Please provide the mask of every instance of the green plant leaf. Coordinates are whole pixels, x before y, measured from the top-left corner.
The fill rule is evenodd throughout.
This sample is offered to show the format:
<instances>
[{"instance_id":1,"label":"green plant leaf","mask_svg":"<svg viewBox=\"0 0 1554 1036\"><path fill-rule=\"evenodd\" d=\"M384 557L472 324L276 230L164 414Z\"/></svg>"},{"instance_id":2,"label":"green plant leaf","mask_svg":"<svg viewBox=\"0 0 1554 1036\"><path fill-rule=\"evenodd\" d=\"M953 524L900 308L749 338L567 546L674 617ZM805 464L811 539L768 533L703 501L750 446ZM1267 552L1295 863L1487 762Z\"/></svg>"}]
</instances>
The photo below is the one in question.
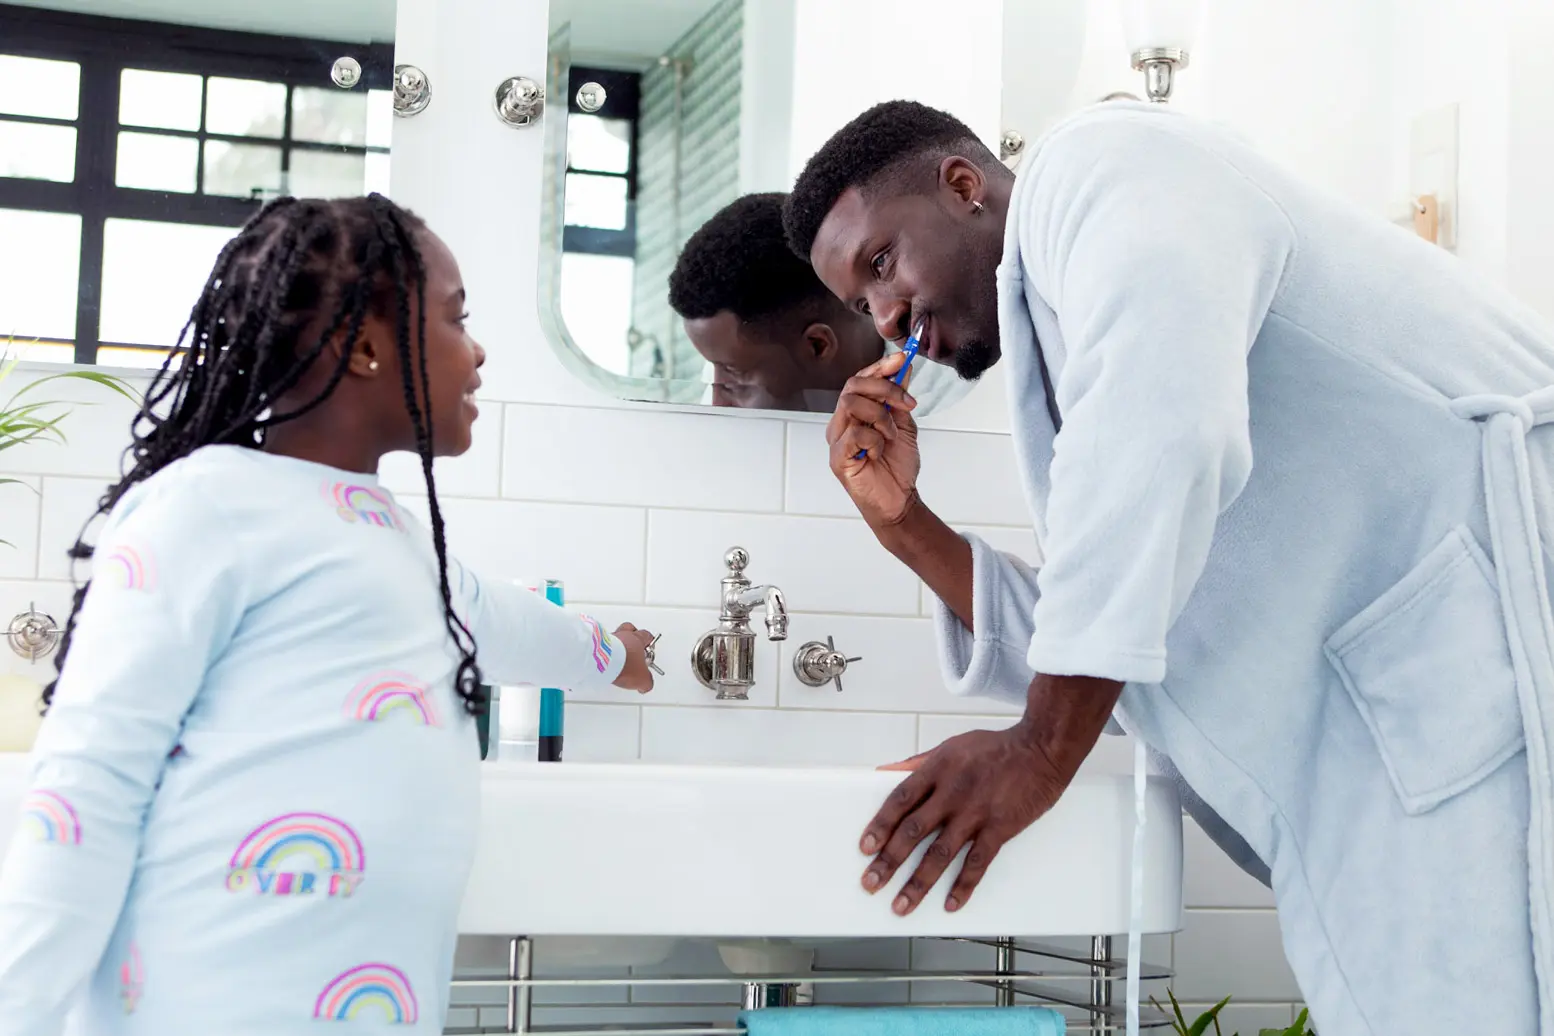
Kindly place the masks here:
<instances>
[{"instance_id":1,"label":"green plant leaf","mask_svg":"<svg viewBox=\"0 0 1554 1036\"><path fill-rule=\"evenodd\" d=\"M25 386L16 393L17 398L41 386L55 381L68 380L77 380L90 382L111 389L127 399L138 404L141 400L139 396L128 383L117 377L100 372L85 370L71 370L43 376Z\"/></svg>"},{"instance_id":2,"label":"green plant leaf","mask_svg":"<svg viewBox=\"0 0 1554 1036\"><path fill-rule=\"evenodd\" d=\"M1198 1017L1188 1029L1188 1036L1203 1036L1212 1023L1218 1031L1218 1016L1232 998L1227 997Z\"/></svg>"}]
</instances>

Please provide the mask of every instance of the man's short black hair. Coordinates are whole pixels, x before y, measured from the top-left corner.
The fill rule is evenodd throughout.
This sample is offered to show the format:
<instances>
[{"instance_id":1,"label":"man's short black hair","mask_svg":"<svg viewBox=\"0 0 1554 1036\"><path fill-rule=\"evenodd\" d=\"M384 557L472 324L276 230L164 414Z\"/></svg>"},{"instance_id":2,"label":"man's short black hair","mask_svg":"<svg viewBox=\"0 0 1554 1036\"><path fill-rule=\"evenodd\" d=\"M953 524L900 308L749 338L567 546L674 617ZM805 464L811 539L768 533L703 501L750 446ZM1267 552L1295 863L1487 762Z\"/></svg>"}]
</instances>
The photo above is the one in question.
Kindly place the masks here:
<instances>
[{"instance_id":1,"label":"man's short black hair","mask_svg":"<svg viewBox=\"0 0 1554 1036\"><path fill-rule=\"evenodd\" d=\"M900 171L914 160L931 154L938 158L958 153L986 168L998 160L966 124L949 114L917 102L897 100L880 104L861 114L836 133L809 160L796 182L784 208L785 234L793 252L807 261L820 227L840 196L850 188L870 186L885 174Z\"/></svg>"},{"instance_id":2,"label":"man's short black hair","mask_svg":"<svg viewBox=\"0 0 1554 1036\"><path fill-rule=\"evenodd\" d=\"M806 260L798 258L787 246L783 232L782 208L785 195L778 193L751 194L735 200L702 225L687 241L669 278L669 304L684 319L702 319L730 310L742 321L755 321L786 314L808 303L829 300L831 296Z\"/></svg>"}]
</instances>

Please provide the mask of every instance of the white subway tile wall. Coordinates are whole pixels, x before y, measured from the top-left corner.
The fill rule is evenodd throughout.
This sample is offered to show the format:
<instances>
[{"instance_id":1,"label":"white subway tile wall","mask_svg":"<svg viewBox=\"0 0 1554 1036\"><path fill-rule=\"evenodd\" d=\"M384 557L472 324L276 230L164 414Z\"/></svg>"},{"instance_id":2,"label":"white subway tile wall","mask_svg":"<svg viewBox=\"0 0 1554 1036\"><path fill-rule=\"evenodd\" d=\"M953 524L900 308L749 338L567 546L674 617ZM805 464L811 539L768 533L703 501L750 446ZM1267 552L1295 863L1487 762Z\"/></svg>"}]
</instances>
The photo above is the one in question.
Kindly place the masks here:
<instances>
[{"instance_id":1,"label":"white subway tile wall","mask_svg":"<svg viewBox=\"0 0 1554 1036\"><path fill-rule=\"evenodd\" d=\"M931 600L914 577L876 544L827 469L822 423L812 420L746 420L687 413L485 402L473 449L462 458L438 461L435 473L452 552L489 578L562 577L571 600L610 626L626 620L664 634L658 658L668 673L649 697L609 692L577 695L567 717L567 760L871 766L906 757L968 729L1002 727L1019 711L1016 704L951 697L942 688L928 613ZM120 461L130 411L96 394L97 406L76 411L66 428L71 448L43 447L0 454L0 477L22 477L23 484L0 487L0 576L0 622L33 605L63 621L72 591L66 553ZM1185 1002L1200 1006L1234 994L1231 1032L1288 1022L1300 997L1283 957L1269 893L1237 871L1190 821L1187 826L1187 929L1173 939L1152 940L1150 956L1179 970L1173 986ZM996 547L1037 560L1006 435L924 430L924 499ZM717 702L690 674L686 661L693 639L714 625L724 551L738 543L751 553L750 578L782 587L793 619L786 643L757 642L756 686L747 702ZM856 661L843 678L844 690L805 687L792 673L792 655L806 641L828 638ZM383 477L411 509L426 516L425 483L413 456L395 456L385 463ZM829 948L824 958L900 967L908 951L900 942ZM1087 764L1087 772L1131 773L1130 740L1107 737ZM48 680L53 665L26 661L5 650L0 670ZM921 968L954 951L918 944L911 962ZM669 1021L686 1015L642 1007L635 1018ZM727 1004L711 1003L706 1020L727 1018ZM614 1008L598 1020L621 1020Z\"/></svg>"}]
</instances>

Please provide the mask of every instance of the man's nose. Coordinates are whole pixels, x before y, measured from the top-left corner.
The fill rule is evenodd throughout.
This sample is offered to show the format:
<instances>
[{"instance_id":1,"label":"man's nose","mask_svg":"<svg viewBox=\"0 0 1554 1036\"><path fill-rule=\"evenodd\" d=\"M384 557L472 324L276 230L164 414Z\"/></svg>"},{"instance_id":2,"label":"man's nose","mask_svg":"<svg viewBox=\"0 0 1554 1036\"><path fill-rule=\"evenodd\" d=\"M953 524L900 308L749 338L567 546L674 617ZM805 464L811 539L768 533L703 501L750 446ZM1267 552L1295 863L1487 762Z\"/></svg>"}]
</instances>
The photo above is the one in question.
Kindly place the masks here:
<instances>
[{"instance_id":1,"label":"man's nose","mask_svg":"<svg viewBox=\"0 0 1554 1036\"><path fill-rule=\"evenodd\" d=\"M889 341L899 341L905 338L910 332L909 324L911 309L908 299L888 298L870 301L870 306L876 328L881 337Z\"/></svg>"}]
</instances>

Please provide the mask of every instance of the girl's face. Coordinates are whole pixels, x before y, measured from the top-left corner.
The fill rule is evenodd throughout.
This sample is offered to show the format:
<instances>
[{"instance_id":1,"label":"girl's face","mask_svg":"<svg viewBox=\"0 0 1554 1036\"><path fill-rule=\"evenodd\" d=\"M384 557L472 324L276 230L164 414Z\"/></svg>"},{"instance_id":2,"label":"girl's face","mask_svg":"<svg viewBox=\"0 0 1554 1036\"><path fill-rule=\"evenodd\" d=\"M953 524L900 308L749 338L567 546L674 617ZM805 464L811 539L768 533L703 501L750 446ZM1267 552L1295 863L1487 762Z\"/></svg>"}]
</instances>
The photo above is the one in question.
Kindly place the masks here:
<instances>
[{"instance_id":1,"label":"girl's face","mask_svg":"<svg viewBox=\"0 0 1554 1036\"><path fill-rule=\"evenodd\" d=\"M426 228L415 232L425 271L425 341L427 378L429 383L434 453L439 456L456 456L468 451L472 442L472 426L479 414L474 395L482 382L477 370L486 360L485 350L465 331L466 295L457 261L442 240ZM379 383L385 394L383 405L387 414L397 411L407 440L403 448L414 450L414 430L405 401L398 348L377 351L386 362ZM419 368L412 368L411 378L420 397ZM410 313L412 337L418 320L413 299Z\"/></svg>"}]
</instances>

